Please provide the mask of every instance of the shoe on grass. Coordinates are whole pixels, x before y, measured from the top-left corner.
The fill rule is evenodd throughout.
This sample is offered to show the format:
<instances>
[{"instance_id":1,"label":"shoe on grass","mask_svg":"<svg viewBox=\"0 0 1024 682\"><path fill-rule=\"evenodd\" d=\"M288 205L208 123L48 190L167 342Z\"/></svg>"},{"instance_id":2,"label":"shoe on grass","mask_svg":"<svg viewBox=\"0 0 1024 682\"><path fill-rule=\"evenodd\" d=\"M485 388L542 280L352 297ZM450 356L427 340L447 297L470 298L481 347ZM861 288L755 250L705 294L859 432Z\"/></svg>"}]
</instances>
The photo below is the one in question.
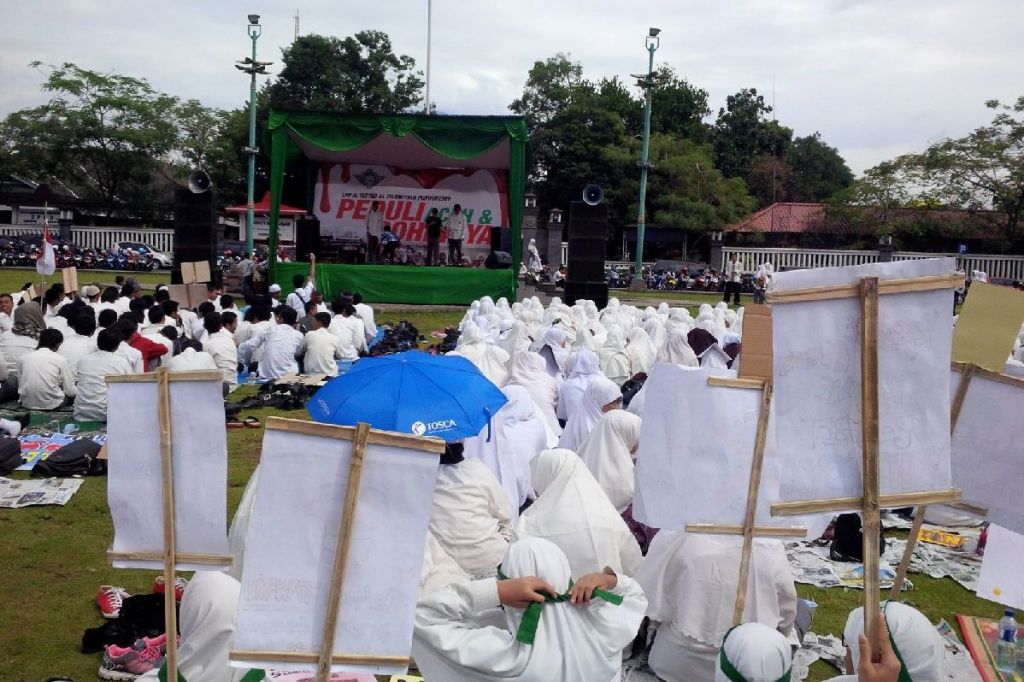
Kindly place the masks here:
<instances>
[{"instance_id":1,"label":"shoe on grass","mask_svg":"<svg viewBox=\"0 0 1024 682\"><path fill-rule=\"evenodd\" d=\"M99 677L104 680L125 681L134 680L139 676L162 665L164 657L158 648L148 648L140 650L133 648L123 648L115 645L111 645L105 648L103 659L98 671Z\"/></svg>"},{"instance_id":2,"label":"shoe on grass","mask_svg":"<svg viewBox=\"0 0 1024 682\"><path fill-rule=\"evenodd\" d=\"M176 577L175 582L175 599L180 602L184 591L188 584L188 580L180 577ZM156 594L165 594L165 581L163 576L158 576L153 583L152 591Z\"/></svg>"},{"instance_id":3,"label":"shoe on grass","mask_svg":"<svg viewBox=\"0 0 1024 682\"><path fill-rule=\"evenodd\" d=\"M118 618L123 604L123 600L131 596L124 588L110 585L101 585L96 596L96 601L103 617L109 619Z\"/></svg>"}]
</instances>

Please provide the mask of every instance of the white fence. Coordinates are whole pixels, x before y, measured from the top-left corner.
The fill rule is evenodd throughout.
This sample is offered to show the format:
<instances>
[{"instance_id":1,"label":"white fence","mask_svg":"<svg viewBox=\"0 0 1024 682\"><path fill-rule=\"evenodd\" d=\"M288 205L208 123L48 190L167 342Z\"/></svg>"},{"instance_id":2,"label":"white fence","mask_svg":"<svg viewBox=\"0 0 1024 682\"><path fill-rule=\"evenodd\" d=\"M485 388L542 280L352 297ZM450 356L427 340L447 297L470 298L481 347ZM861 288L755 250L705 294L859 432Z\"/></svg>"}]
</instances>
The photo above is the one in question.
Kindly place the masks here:
<instances>
[{"instance_id":1,"label":"white fence","mask_svg":"<svg viewBox=\"0 0 1024 682\"><path fill-rule=\"evenodd\" d=\"M82 248L108 249L117 242L142 242L161 252L173 252L174 233L172 229L153 228L147 229L135 228L95 227L71 226L71 241ZM38 235L42 233L42 228L35 226L0 225L0 236ZM51 227L51 233L55 238L58 232L56 227Z\"/></svg>"},{"instance_id":2,"label":"white fence","mask_svg":"<svg viewBox=\"0 0 1024 682\"><path fill-rule=\"evenodd\" d=\"M880 253L875 250L850 250L724 247L722 251L722 261L719 265L722 269L734 253L745 271L754 271L762 263L771 262L776 270L848 266L876 262ZM950 253L904 252L895 251L891 256L894 261L942 257L956 257L959 268L970 274L974 269L986 272L989 277L1013 280L1024 280L1024 256L979 254L975 255L961 255Z\"/></svg>"}]
</instances>

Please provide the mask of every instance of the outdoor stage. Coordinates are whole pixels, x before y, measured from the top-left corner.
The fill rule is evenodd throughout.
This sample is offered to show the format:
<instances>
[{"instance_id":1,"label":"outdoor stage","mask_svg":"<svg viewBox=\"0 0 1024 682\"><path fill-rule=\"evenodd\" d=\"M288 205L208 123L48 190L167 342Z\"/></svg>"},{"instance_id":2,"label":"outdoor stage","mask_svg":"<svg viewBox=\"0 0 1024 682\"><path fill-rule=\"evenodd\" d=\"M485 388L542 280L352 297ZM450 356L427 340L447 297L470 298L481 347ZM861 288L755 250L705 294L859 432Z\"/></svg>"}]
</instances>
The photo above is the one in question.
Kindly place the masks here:
<instances>
[{"instance_id":1,"label":"outdoor stage","mask_svg":"<svg viewBox=\"0 0 1024 682\"><path fill-rule=\"evenodd\" d=\"M503 296L511 301L515 300L515 280L512 270L504 269L378 265L318 264L316 268L316 284L327 302L343 292L359 292L367 303L452 304L466 305L486 294L496 299ZM292 291L291 279L296 274L308 274L310 264L299 262L283 262L276 265L275 279L285 293Z\"/></svg>"}]
</instances>

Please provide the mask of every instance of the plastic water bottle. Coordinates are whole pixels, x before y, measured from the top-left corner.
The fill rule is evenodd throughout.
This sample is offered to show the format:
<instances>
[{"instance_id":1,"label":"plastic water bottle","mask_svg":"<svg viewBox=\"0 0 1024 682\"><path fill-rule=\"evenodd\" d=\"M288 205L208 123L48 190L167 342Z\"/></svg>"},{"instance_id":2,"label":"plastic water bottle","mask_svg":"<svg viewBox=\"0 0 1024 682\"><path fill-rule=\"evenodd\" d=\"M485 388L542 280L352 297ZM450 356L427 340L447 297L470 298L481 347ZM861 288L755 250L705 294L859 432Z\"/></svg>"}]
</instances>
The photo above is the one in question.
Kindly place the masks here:
<instances>
[{"instance_id":1,"label":"plastic water bottle","mask_svg":"<svg viewBox=\"0 0 1024 682\"><path fill-rule=\"evenodd\" d=\"M1016 673L1016 638L1018 626L1015 617L1015 610L1007 607L998 625L998 640L996 644L996 666L1001 672Z\"/></svg>"}]
</instances>

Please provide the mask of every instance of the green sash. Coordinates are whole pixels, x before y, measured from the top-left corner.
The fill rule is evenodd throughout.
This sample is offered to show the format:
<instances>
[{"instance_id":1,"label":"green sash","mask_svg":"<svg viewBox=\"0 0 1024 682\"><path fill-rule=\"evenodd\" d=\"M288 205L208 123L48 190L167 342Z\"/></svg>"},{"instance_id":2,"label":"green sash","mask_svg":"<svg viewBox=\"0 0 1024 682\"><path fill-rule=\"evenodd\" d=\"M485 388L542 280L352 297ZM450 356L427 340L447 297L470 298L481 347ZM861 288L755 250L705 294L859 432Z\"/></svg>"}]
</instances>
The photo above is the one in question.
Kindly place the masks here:
<instances>
[{"instance_id":1,"label":"green sash","mask_svg":"<svg viewBox=\"0 0 1024 682\"><path fill-rule=\"evenodd\" d=\"M562 594L552 595L543 592L546 602L533 602L526 608L516 635L516 640L522 643L532 645L534 642L544 603L555 603L569 601L574 582L570 580L568 590ZM596 588L593 592L592 597L601 599L613 605L621 605L623 597L600 588ZM501 581L509 579L498 570L498 577Z\"/></svg>"}]
</instances>

